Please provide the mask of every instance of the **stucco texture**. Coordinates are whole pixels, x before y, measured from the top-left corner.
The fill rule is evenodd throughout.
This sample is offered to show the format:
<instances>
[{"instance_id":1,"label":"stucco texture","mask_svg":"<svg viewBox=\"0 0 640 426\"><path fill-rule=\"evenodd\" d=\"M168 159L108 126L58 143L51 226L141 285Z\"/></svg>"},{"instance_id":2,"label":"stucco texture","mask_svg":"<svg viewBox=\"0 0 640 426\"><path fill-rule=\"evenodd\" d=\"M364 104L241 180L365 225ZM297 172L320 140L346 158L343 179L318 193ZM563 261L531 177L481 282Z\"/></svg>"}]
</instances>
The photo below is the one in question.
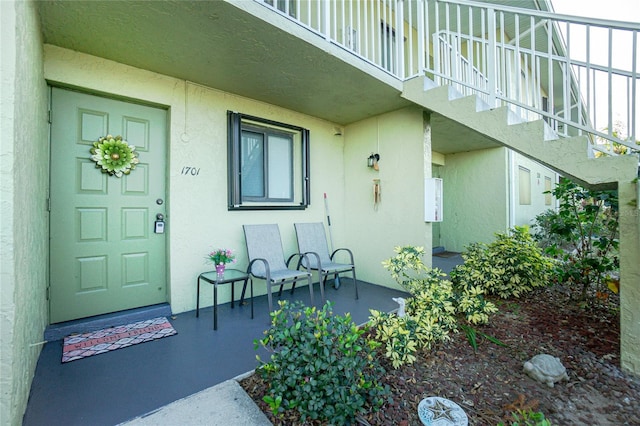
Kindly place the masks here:
<instances>
[{"instance_id":1,"label":"stucco texture","mask_svg":"<svg viewBox=\"0 0 640 426\"><path fill-rule=\"evenodd\" d=\"M0 425L20 425L26 407L31 381L41 346L43 332L47 322L46 288L47 284L48 222L46 207L48 180L47 91L42 72L42 53L38 17L33 2L0 2L2 48L0 128L2 144L0 150L1 195L0 206L0 251L1 255L0 328L1 343L0 348Z\"/></svg>"},{"instance_id":2,"label":"stucco texture","mask_svg":"<svg viewBox=\"0 0 640 426\"><path fill-rule=\"evenodd\" d=\"M444 218L440 226L441 243L447 250L461 252L469 244L475 242L493 242L495 232L505 232L508 228L508 165L507 150L503 148L493 148L446 155L445 166L440 169L443 180Z\"/></svg>"},{"instance_id":3,"label":"stucco texture","mask_svg":"<svg viewBox=\"0 0 640 426\"><path fill-rule=\"evenodd\" d=\"M637 186L637 182L626 182L618 182L620 206L619 217L619 228L621 233L626 233L620 237L620 253L625 255L620 255L620 272L621 276L620 291L621 297L620 301L621 323L621 365L625 370L630 371L640 376L640 264L640 212ZM628 202L635 199L636 203Z\"/></svg>"},{"instance_id":4,"label":"stucco texture","mask_svg":"<svg viewBox=\"0 0 640 426\"><path fill-rule=\"evenodd\" d=\"M331 231L335 248L346 246L354 250L359 279L394 287L389 275L382 267L381 261L393 255L393 246L410 244L431 247L430 225L424 222L424 198L425 156L423 112L421 108L408 108L359 122L345 127L271 105L52 46L45 46L45 72L48 79L59 84L68 84L166 106L170 110L168 231L169 235L169 300L174 313L195 308L195 284L198 273L211 268L203 257L210 248L221 246L236 249L239 255L236 268L246 268L246 251L242 229L242 224L279 223L285 254L297 252L293 222L325 221L324 198L326 192L331 214ZM311 135L311 204L305 211L227 211L226 118L227 109L307 128ZM382 201L376 210L373 203L373 179L381 179ZM379 172L367 167L366 159L373 151L381 155ZM201 169L197 177L183 176L180 172L185 165ZM229 288L221 287L219 295L222 304L230 298ZM211 295L202 292L204 306L211 303ZM407 176L416 176L413 183Z\"/></svg>"},{"instance_id":5,"label":"stucco texture","mask_svg":"<svg viewBox=\"0 0 640 426\"><path fill-rule=\"evenodd\" d=\"M424 223L424 177L431 177L430 150L425 154L425 133L423 112L421 108L410 107L362 121L346 127L345 162L345 217L347 240L351 242L355 253L360 253L357 262L359 267L358 277L367 281L396 287L389 274L381 265L382 261L394 255L393 247L406 245L423 246L429 254L431 250L431 224ZM373 179L380 179L381 200L378 205L374 205L373 192ZM372 153L378 153L380 158L378 171L367 166L367 157Z\"/></svg>"},{"instance_id":6,"label":"stucco texture","mask_svg":"<svg viewBox=\"0 0 640 426\"><path fill-rule=\"evenodd\" d=\"M510 203L512 211L512 215L511 224L520 226L524 225L531 226L533 223L532 219L541 213L549 209L554 209L556 205L555 199L550 195L549 200L550 204L546 204L547 198L545 194L545 180L548 179L552 189L554 189L560 175L554 171L515 152L511 152L512 163L511 168L513 179L512 179ZM519 170L520 166L526 169L530 172L530 205L520 204L519 189Z\"/></svg>"}]
</instances>

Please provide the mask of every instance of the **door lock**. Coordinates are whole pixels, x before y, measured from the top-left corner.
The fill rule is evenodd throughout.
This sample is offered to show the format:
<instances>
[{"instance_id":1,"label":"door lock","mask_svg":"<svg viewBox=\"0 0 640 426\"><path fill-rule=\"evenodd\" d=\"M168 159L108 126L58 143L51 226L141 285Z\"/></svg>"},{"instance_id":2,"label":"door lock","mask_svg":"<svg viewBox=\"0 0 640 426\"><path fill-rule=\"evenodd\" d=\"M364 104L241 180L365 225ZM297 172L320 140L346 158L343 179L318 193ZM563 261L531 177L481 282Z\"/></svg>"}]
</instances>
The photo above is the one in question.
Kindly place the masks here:
<instances>
[{"instance_id":1,"label":"door lock","mask_svg":"<svg viewBox=\"0 0 640 426\"><path fill-rule=\"evenodd\" d=\"M164 215L160 213L156 214L156 220L154 226L154 233L159 234L160 234L164 233L165 225L164 219Z\"/></svg>"}]
</instances>

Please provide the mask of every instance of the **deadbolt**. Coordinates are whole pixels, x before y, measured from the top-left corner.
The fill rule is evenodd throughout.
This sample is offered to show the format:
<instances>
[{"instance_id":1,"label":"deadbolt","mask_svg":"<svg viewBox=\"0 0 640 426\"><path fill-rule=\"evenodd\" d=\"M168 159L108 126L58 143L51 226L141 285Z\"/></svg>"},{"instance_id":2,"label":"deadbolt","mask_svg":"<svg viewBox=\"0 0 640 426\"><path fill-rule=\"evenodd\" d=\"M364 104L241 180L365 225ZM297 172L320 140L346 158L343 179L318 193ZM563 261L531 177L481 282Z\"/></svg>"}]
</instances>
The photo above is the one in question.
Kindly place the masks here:
<instances>
[{"instance_id":1,"label":"deadbolt","mask_svg":"<svg viewBox=\"0 0 640 426\"><path fill-rule=\"evenodd\" d=\"M156 200L156 204L158 205L162 205L163 203L163 199L159 198Z\"/></svg>"}]
</instances>

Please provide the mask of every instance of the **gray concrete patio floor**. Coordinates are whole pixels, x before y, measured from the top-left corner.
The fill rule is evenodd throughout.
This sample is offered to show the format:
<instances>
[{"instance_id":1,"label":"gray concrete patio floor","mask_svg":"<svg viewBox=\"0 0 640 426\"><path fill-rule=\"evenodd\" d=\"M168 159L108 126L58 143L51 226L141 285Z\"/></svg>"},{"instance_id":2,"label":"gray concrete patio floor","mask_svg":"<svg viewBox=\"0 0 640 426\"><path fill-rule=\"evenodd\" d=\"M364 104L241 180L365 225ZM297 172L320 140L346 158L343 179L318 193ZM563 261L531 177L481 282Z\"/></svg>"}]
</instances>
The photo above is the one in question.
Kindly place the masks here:
<instances>
[{"instance_id":1,"label":"gray concrete patio floor","mask_svg":"<svg viewBox=\"0 0 640 426\"><path fill-rule=\"evenodd\" d=\"M38 362L23 425L114 425L124 423L131 425L269 425L269 421L240 387L236 379L245 375L257 367L256 354L266 357L266 352L254 349L253 341L260 337L269 324L266 296L255 297L255 318L251 320L249 305L230 307L229 302L218 307L218 330L213 330L213 309L209 307L200 310L200 317L196 319L194 311L171 316L170 321L177 331L177 335L63 364L61 363L62 339L47 343L43 349ZM326 298L334 303L334 312L340 314L350 312L355 323L364 323L368 318L370 309L389 311L396 309L398 305L390 299L405 294L401 291L358 281L360 298L355 300L352 280L342 278L339 290L327 285ZM462 260L458 256L451 258L434 257L434 265L447 272ZM307 287L297 288L292 297L287 290L283 293L282 299L310 301ZM316 306L320 306L319 286L315 285Z\"/></svg>"}]
</instances>

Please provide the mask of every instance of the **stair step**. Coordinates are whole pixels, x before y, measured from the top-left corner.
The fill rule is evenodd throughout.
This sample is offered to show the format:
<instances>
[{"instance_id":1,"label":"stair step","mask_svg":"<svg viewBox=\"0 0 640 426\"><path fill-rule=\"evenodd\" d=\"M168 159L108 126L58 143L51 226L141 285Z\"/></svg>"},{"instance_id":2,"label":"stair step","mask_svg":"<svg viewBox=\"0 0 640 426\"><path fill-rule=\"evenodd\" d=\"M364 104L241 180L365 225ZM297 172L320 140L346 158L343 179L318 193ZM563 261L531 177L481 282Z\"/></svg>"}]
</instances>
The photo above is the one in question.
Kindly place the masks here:
<instances>
[{"instance_id":1,"label":"stair step","mask_svg":"<svg viewBox=\"0 0 640 426\"><path fill-rule=\"evenodd\" d=\"M547 166L587 187L595 189L607 189L616 184L623 169L631 169L632 164L637 169L637 161L632 158L612 157L594 158L590 151L589 139L585 136L561 138L544 120L526 121L506 106L492 108L478 95L464 96L452 86L438 86L432 80L415 78L405 83L404 97L448 119L458 122L484 136ZM598 166L592 161L599 161Z\"/></svg>"}]
</instances>

